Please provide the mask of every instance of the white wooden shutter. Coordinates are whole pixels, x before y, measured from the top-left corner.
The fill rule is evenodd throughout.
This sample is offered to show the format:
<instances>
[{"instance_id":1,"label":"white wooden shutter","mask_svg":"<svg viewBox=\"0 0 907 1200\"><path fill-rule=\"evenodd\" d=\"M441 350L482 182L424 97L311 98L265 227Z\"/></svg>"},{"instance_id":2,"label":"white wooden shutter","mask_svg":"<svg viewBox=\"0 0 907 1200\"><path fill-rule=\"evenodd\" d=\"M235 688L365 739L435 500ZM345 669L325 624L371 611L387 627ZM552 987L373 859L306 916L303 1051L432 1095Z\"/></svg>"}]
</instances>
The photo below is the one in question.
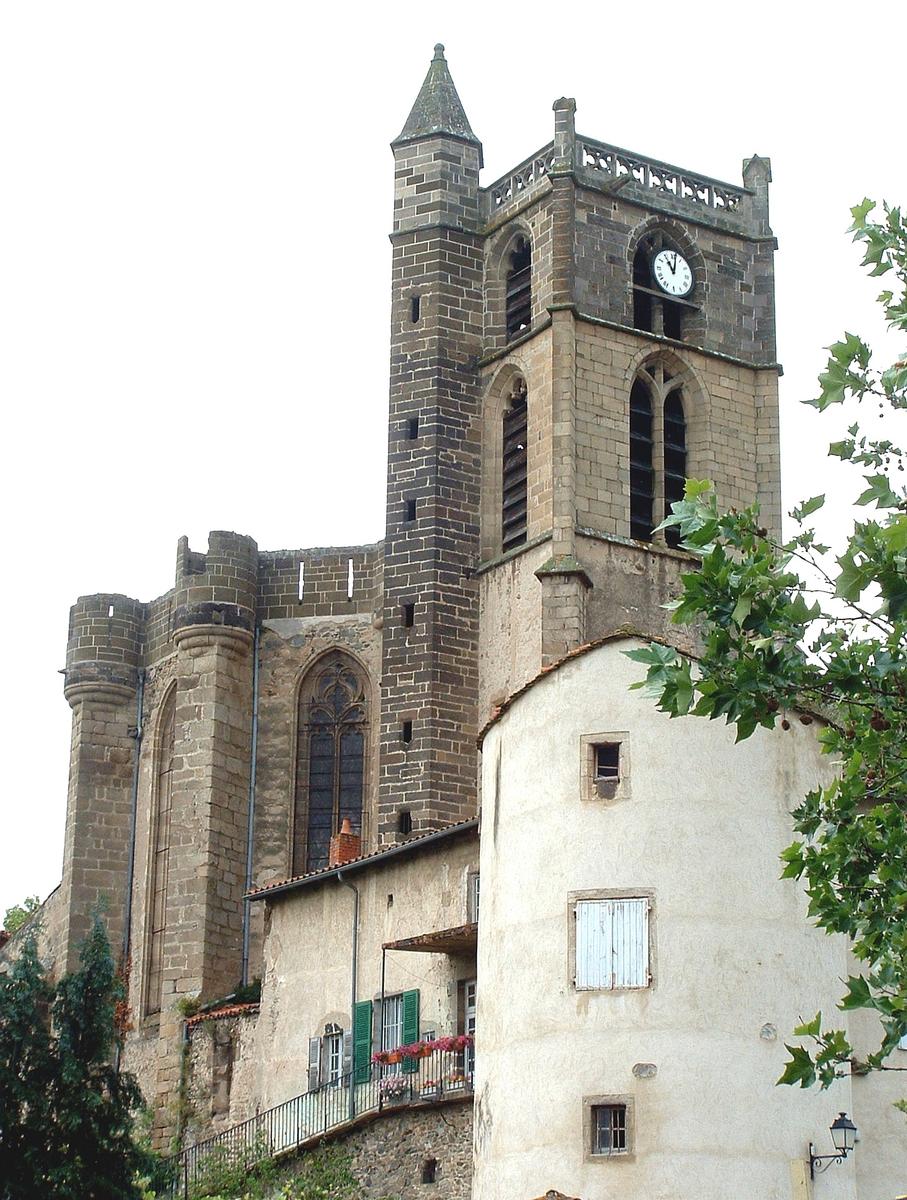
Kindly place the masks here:
<instances>
[{"instance_id":1,"label":"white wooden shutter","mask_svg":"<svg viewBox=\"0 0 907 1200\"><path fill-rule=\"evenodd\" d=\"M576 988L598 989L610 987L611 935L611 902L606 900L578 901L576 908Z\"/></svg>"},{"instance_id":2,"label":"white wooden shutter","mask_svg":"<svg viewBox=\"0 0 907 1200\"><path fill-rule=\"evenodd\" d=\"M352 1069L353 1047L351 1031L344 1031L343 1036L343 1074L348 1075Z\"/></svg>"},{"instance_id":3,"label":"white wooden shutter","mask_svg":"<svg viewBox=\"0 0 907 1200\"><path fill-rule=\"evenodd\" d=\"M648 900L643 898L578 901L576 907L576 987L581 990L648 987Z\"/></svg>"},{"instance_id":4,"label":"white wooden shutter","mask_svg":"<svg viewBox=\"0 0 907 1200\"><path fill-rule=\"evenodd\" d=\"M612 988L641 988L648 986L648 901L643 898L612 900Z\"/></svg>"},{"instance_id":5,"label":"white wooden shutter","mask_svg":"<svg viewBox=\"0 0 907 1200\"><path fill-rule=\"evenodd\" d=\"M311 1091L319 1086L320 1079L321 1037L314 1037L309 1039L308 1066L308 1090Z\"/></svg>"}]
</instances>

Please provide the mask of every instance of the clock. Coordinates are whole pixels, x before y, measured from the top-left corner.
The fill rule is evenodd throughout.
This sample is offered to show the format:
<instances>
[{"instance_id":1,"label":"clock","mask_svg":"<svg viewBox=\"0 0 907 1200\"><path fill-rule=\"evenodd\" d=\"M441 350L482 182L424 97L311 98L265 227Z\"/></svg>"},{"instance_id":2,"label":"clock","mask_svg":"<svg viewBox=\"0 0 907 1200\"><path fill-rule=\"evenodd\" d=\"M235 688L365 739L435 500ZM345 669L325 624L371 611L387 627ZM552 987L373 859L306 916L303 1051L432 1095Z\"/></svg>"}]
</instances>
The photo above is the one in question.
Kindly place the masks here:
<instances>
[{"instance_id":1,"label":"clock","mask_svg":"<svg viewBox=\"0 0 907 1200\"><path fill-rule=\"evenodd\" d=\"M686 297L692 290L694 281L692 269L687 261L679 252L669 249L662 249L653 256L651 263L653 276L659 288L667 294L676 297Z\"/></svg>"}]
</instances>

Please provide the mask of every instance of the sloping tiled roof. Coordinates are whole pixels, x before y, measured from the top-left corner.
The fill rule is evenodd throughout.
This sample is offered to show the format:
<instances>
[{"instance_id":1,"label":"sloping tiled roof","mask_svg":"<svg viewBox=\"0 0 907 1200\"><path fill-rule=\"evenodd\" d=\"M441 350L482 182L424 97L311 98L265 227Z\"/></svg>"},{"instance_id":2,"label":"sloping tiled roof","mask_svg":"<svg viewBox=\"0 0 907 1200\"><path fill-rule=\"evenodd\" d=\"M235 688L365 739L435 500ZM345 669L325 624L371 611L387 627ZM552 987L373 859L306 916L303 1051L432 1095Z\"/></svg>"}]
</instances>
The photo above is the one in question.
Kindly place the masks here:
<instances>
[{"instance_id":1,"label":"sloping tiled roof","mask_svg":"<svg viewBox=\"0 0 907 1200\"><path fill-rule=\"evenodd\" d=\"M187 1019L186 1026L191 1027L206 1021L237 1016L244 1016L256 1014L259 1010L260 1006L258 1002L251 1002L240 1004L226 1004L210 1010L199 1013Z\"/></svg>"},{"instance_id":2,"label":"sloping tiled roof","mask_svg":"<svg viewBox=\"0 0 907 1200\"><path fill-rule=\"evenodd\" d=\"M456 834L478 829L478 818L472 818L408 838L405 842L383 847L334 867L325 867L313 872L270 882L247 893L247 897L252 900L265 898L334 876L341 872L357 871L376 864L380 865L384 860L423 849L426 843L437 841Z\"/></svg>"}]
</instances>

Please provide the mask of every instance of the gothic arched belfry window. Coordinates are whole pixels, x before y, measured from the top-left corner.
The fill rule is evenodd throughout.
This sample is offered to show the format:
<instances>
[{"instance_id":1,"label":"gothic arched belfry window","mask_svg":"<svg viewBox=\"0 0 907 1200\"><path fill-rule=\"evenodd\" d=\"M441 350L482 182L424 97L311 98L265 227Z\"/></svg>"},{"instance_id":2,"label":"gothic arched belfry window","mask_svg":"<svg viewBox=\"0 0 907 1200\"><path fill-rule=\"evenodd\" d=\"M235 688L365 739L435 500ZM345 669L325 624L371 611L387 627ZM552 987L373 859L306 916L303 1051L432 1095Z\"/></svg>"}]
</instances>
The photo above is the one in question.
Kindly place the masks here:
<instances>
[{"instance_id":1,"label":"gothic arched belfry window","mask_svg":"<svg viewBox=\"0 0 907 1200\"><path fill-rule=\"evenodd\" d=\"M172 688L164 703L160 714L155 777L154 816L151 833L151 875L146 994L146 1010L149 1014L160 1012L163 965L163 948L165 932L171 833L172 784L175 732L176 689Z\"/></svg>"},{"instance_id":2,"label":"gothic arched belfry window","mask_svg":"<svg viewBox=\"0 0 907 1200\"><path fill-rule=\"evenodd\" d=\"M503 416L502 445L502 511L501 518L502 550L506 551L527 542L527 507L528 467L527 444L528 425L527 392L525 381L519 376L512 387Z\"/></svg>"},{"instance_id":3,"label":"gothic arched belfry window","mask_svg":"<svg viewBox=\"0 0 907 1200\"><path fill-rule=\"evenodd\" d=\"M340 829L343 819L348 817L354 832L361 833L364 789L367 722L366 683L362 670L353 658L340 651L332 651L316 663L304 681L299 695L293 857L292 870L295 875L319 869L328 864L330 837Z\"/></svg>"},{"instance_id":4,"label":"gothic arched belfry window","mask_svg":"<svg viewBox=\"0 0 907 1200\"><path fill-rule=\"evenodd\" d=\"M681 378L657 359L645 364L638 372L630 392L629 415L630 500L630 536L638 540L651 541L655 524L670 514L672 504L683 498L687 466L687 426ZM666 543L675 547L679 541L678 530L671 528L664 532Z\"/></svg>"},{"instance_id":5,"label":"gothic arched belfry window","mask_svg":"<svg viewBox=\"0 0 907 1200\"><path fill-rule=\"evenodd\" d=\"M505 316L507 341L511 341L521 333L529 329L531 322L532 299L531 290L531 269L532 263L531 244L527 238L520 236L508 258L508 267L505 281L506 285Z\"/></svg>"}]
</instances>

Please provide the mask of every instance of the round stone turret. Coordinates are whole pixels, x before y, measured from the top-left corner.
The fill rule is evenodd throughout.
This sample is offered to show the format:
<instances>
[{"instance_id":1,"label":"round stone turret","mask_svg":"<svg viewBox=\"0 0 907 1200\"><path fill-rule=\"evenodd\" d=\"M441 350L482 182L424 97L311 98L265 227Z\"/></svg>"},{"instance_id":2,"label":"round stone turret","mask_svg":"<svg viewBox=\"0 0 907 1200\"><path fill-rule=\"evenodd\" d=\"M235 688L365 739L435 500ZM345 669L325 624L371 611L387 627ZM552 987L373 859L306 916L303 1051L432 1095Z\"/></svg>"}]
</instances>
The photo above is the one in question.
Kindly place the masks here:
<instances>
[{"instance_id":1,"label":"round stone turret","mask_svg":"<svg viewBox=\"0 0 907 1200\"><path fill-rule=\"evenodd\" d=\"M145 604L124 595L107 593L80 597L71 608L65 672L65 693L68 699L87 689L134 691L141 659L145 612Z\"/></svg>"},{"instance_id":2,"label":"round stone turret","mask_svg":"<svg viewBox=\"0 0 907 1200\"><path fill-rule=\"evenodd\" d=\"M209 535L208 551L204 554L191 551L186 537L179 539L174 597L174 630L200 626L219 626L250 631L254 628L257 588L258 554L257 543L251 537L226 531L212 531Z\"/></svg>"}]
</instances>

